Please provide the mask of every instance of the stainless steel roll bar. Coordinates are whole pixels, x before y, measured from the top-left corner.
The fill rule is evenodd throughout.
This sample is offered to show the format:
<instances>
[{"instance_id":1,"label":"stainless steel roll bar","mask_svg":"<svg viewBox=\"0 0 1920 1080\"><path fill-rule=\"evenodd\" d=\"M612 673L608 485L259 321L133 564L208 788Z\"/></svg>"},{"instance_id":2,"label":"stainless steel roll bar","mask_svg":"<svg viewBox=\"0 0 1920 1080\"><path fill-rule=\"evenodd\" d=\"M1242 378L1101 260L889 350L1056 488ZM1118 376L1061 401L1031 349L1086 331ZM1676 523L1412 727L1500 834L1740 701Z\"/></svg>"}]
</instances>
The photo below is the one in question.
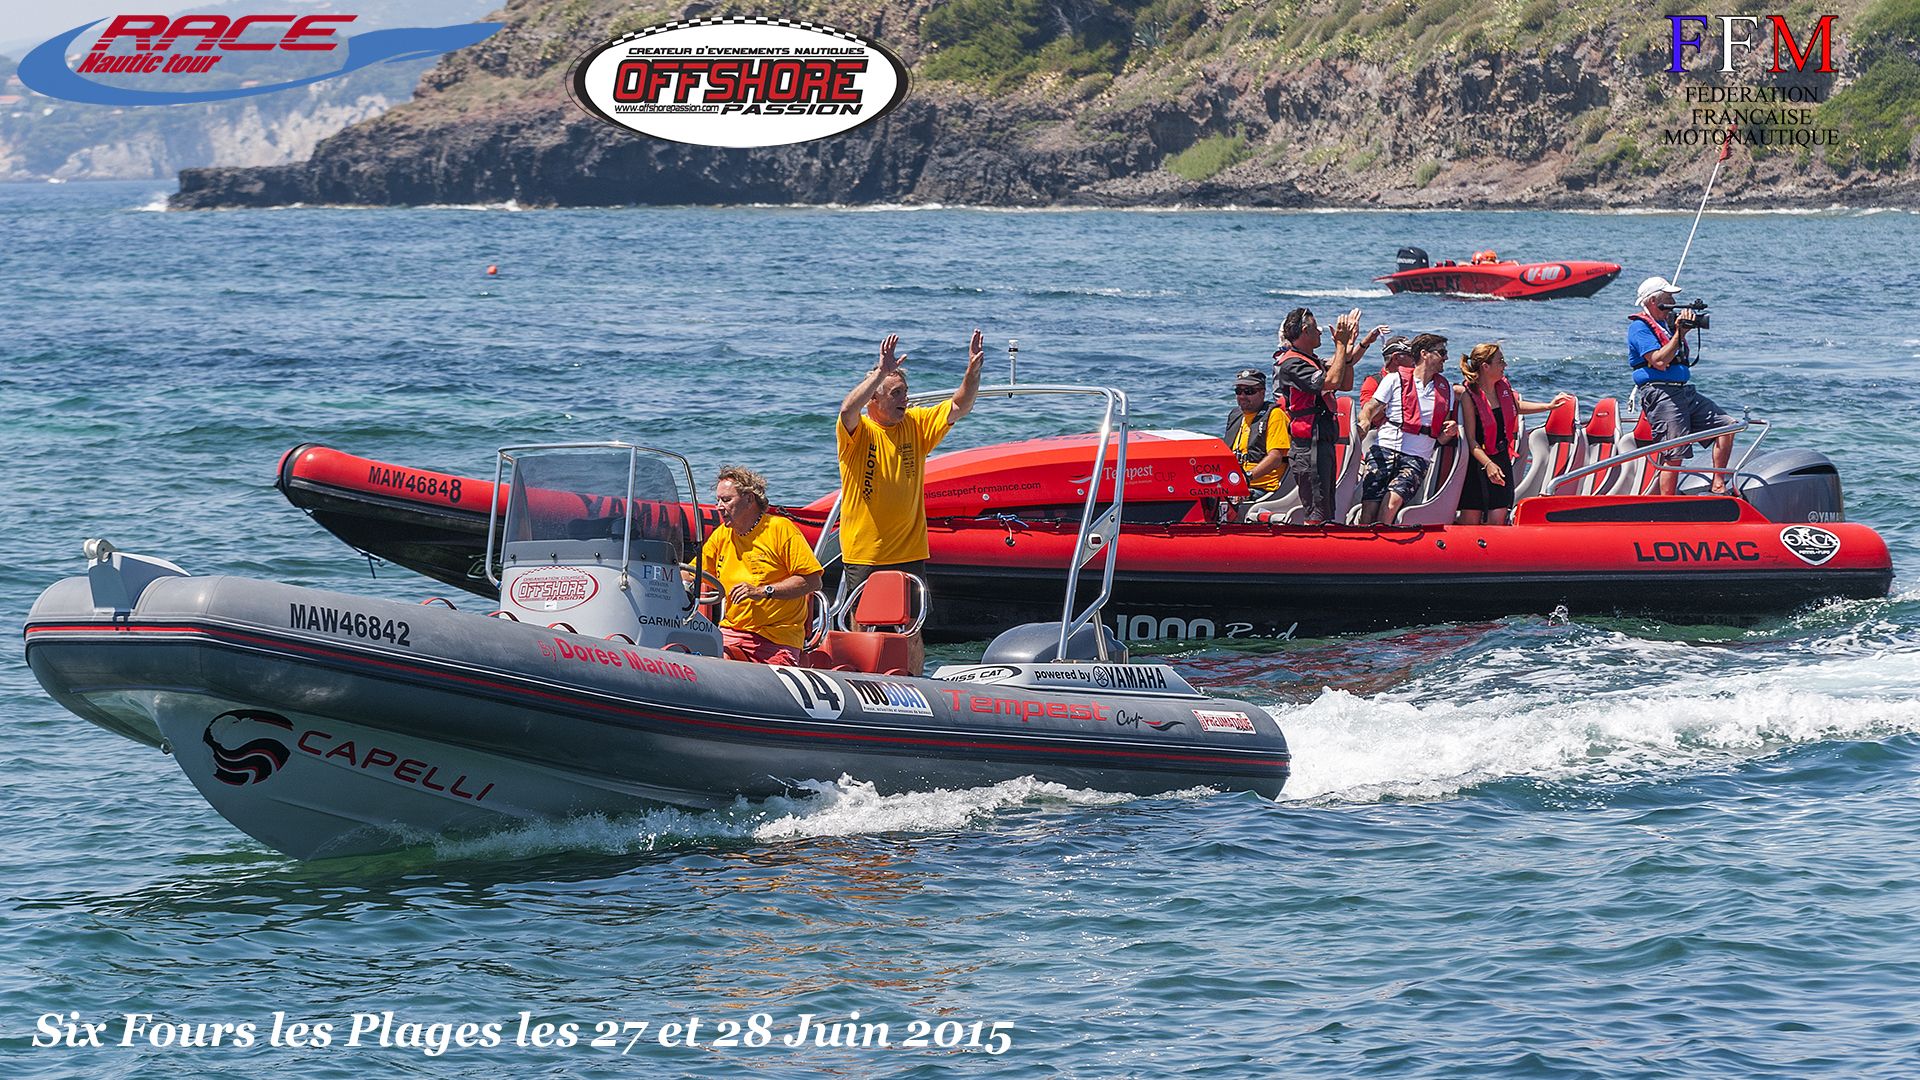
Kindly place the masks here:
<instances>
[{"instance_id":1,"label":"stainless steel roll bar","mask_svg":"<svg viewBox=\"0 0 1920 1080\"><path fill-rule=\"evenodd\" d=\"M1636 448L1558 476L1548 482L1542 493L1550 496L1559 494L1562 487L1575 483L1589 475L1674 448L1705 441L1757 427L1759 432L1736 463L1726 468L1672 466L1654 460L1649 467L1653 470L1706 475L1724 475L1728 477L1730 490L1770 428L1769 421L1746 416L1739 421Z\"/></svg>"},{"instance_id":2,"label":"stainless steel roll bar","mask_svg":"<svg viewBox=\"0 0 1920 1080\"><path fill-rule=\"evenodd\" d=\"M1104 402L1097 446L1087 484L1074 553L1067 568L1067 579L1057 656L1064 656L1073 633L1090 624L1098 625L1102 609L1112 595L1124 501L1129 424L1127 398L1123 391L1105 387L1046 384L981 386L975 398L1008 398L1032 396L1091 397ZM842 496L837 493L823 525L814 553L824 567L841 556L836 526ZM1076 614L1075 607L1080 570L1096 556L1105 553L1100 593L1085 609ZM1100 509L1100 485L1108 469L1109 447L1114 447L1112 500ZM922 405L953 397L954 390L912 394L908 403ZM1096 650L1100 660L1108 660L1105 633L1096 633ZM845 575L836 596L835 615L846 605Z\"/></svg>"}]
</instances>

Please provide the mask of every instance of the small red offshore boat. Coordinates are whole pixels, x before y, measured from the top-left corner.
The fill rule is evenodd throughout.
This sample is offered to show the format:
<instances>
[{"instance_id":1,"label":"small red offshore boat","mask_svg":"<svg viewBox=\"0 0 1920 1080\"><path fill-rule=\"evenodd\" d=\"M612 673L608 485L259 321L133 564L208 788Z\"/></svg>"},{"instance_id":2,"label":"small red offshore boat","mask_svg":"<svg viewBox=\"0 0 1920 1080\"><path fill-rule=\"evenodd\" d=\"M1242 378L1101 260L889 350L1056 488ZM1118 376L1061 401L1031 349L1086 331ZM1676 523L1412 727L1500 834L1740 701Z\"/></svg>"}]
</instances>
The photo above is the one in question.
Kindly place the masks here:
<instances>
[{"instance_id":1,"label":"small red offshore boat","mask_svg":"<svg viewBox=\"0 0 1920 1080\"><path fill-rule=\"evenodd\" d=\"M1431 265L1424 249L1409 247L1400 249L1395 273L1373 279L1386 285L1391 293L1426 293L1511 299L1542 299L1591 296L1616 278L1622 270L1619 264L1596 261L1565 261L1526 263L1502 260L1492 250L1477 252L1465 265L1448 260Z\"/></svg>"},{"instance_id":2,"label":"small red offshore boat","mask_svg":"<svg viewBox=\"0 0 1920 1080\"><path fill-rule=\"evenodd\" d=\"M1829 598L1887 596L1893 573L1886 542L1870 527L1845 521L1838 472L1825 456L1799 448L1746 455L1735 464L1737 497L1707 495L1703 477L1685 477L1679 496L1655 496L1647 425L1620 421L1612 398L1582 418L1574 401L1565 402L1523 440L1513 525L1451 525L1466 473L1457 454L1443 447L1424 493L1391 526L1299 525L1297 507L1261 521L1222 521L1223 505L1248 493L1234 455L1219 438L1185 431L1134 432L1128 444L1121 552L1105 620L1124 640L1279 638L1565 611L1575 616L1644 615L1682 623L1748 622ZM936 456L927 463L932 608L925 632L933 640L976 640L1014 623L1058 618L1057 576L1074 556L1094 434L995 445ZM288 451L279 464L278 488L348 545L463 589L492 597L482 565L491 482L378 462L308 443ZM1349 399L1343 398L1337 513L1352 507L1365 440L1352 436ZM816 540L835 498L830 494L805 507L781 509ZM1112 467L1097 482L1111 489Z\"/></svg>"}]
</instances>

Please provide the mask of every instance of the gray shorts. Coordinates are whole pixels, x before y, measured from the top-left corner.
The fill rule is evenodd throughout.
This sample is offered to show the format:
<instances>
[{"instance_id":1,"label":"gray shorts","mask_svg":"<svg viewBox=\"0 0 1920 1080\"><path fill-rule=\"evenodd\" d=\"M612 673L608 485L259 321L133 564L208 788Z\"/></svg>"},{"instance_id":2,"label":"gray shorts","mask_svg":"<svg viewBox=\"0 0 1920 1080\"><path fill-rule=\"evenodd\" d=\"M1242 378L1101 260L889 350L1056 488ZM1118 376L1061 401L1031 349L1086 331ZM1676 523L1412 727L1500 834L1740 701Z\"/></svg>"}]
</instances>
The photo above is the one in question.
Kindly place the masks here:
<instances>
[{"instance_id":1,"label":"gray shorts","mask_svg":"<svg viewBox=\"0 0 1920 1080\"><path fill-rule=\"evenodd\" d=\"M1652 433L1652 441L1656 443L1687 434L1733 423L1734 419L1688 383L1652 383L1643 384L1640 392L1641 408L1648 418ZM1691 456L1693 447L1689 444L1663 452L1662 459L1668 463L1677 462Z\"/></svg>"},{"instance_id":2,"label":"gray shorts","mask_svg":"<svg viewBox=\"0 0 1920 1080\"><path fill-rule=\"evenodd\" d=\"M1415 496L1425 478L1429 465L1428 460L1374 445L1370 449L1361 469L1361 502L1380 502L1390 490L1409 500Z\"/></svg>"}]
</instances>

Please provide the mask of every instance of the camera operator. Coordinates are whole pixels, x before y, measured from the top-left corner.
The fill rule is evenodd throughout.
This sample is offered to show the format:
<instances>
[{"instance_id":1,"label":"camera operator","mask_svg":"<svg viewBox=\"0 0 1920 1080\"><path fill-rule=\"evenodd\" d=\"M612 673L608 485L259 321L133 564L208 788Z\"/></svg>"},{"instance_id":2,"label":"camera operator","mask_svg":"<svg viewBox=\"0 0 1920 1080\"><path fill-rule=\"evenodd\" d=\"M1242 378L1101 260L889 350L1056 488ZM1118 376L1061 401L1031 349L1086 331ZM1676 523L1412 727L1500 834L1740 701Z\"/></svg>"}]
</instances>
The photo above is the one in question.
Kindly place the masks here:
<instances>
[{"instance_id":1,"label":"camera operator","mask_svg":"<svg viewBox=\"0 0 1920 1080\"><path fill-rule=\"evenodd\" d=\"M1705 328L1705 305L1676 306L1677 287L1662 277L1646 278L1636 293L1641 309L1630 315L1627 339L1630 364L1642 410L1648 416L1654 442L1659 442L1734 422L1732 418L1691 385L1688 333ZM1731 455L1733 435L1729 432L1714 439L1714 468L1724 470ZM1675 494L1679 473L1662 470L1657 477L1657 491L1665 496ZM1662 453L1661 464L1674 465L1692 455L1692 445L1685 445ZM1727 490L1726 474L1714 473L1710 490L1719 495Z\"/></svg>"}]
</instances>

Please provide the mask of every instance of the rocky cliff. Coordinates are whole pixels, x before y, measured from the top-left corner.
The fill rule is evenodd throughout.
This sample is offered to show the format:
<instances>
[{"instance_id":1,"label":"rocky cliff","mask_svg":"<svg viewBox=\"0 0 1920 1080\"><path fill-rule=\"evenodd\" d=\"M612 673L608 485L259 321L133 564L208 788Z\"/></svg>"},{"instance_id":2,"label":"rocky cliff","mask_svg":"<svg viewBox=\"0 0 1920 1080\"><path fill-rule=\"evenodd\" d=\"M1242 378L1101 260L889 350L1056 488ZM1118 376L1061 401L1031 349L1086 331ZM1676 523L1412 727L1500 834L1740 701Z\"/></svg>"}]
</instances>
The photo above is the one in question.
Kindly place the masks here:
<instances>
[{"instance_id":1,"label":"rocky cliff","mask_svg":"<svg viewBox=\"0 0 1920 1080\"><path fill-rule=\"evenodd\" d=\"M517 202L526 206L767 202L1448 207L1672 205L1691 200L1729 118L1742 133L1717 190L1730 203L1920 203L1913 130L1920 113L1920 2L1853 0L1832 25L1832 73L1768 72L1771 44L1764 21L1733 73L1718 72L1717 28L1683 74L1669 74L1669 22L1609 1L1475 4L1468 0L978 0L789 3L750 10L841 25L888 43L916 76L908 101L881 121L828 141L754 150L711 149L657 141L592 120L565 97L564 73L580 52L619 32L667 20L740 11L706 4L635 6L605 0L517 0L495 17L509 27L483 44L448 57L424 79L416 100L324 140L307 162L266 168L187 170L173 206ZM1720 92L1761 98L1745 104L1705 101ZM1805 48L1813 15L1790 24Z\"/></svg>"}]
</instances>

